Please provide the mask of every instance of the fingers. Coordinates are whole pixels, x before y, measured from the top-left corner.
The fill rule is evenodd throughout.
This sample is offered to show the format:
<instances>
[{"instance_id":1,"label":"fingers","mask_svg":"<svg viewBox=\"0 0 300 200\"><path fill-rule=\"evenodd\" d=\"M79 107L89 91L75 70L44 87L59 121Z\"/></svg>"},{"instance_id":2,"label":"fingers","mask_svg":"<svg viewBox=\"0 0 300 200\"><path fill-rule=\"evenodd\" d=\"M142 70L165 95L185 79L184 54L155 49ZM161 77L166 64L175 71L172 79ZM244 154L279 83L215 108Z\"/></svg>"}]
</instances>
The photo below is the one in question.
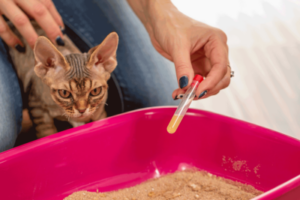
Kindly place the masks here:
<instances>
[{"instance_id":1,"label":"fingers","mask_svg":"<svg viewBox=\"0 0 300 200\"><path fill-rule=\"evenodd\" d=\"M64 27L63 22L60 16L51 0L39 0L41 1L33 0L15 0L17 4L13 1L0 1L0 8L3 13L14 25L32 48L33 48L38 36L28 18L26 14L21 10L24 10L29 16L33 17L45 32L51 41L60 45L64 45L63 36L61 31ZM17 44L21 45L22 43L20 41L7 26L2 17L1 16L0 22L1 32L1 37L9 46L13 46Z\"/></svg>"},{"instance_id":2,"label":"fingers","mask_svg":"<svg viewBox=\"0 0 300 200\"><path fill-rule=\"evenodd\" d=\"M185 93L186 90L178 88L179 89L174 90L172 94L172 98L175 100L181 99Z\"/></svg>"},{"instance_id":3,"label":"fingers","mask_svg":"<svg viewBox=\"0 0 300 200\"><path fill-rule=\"evenodd\" d=\"M193 69L195 74L199 74L204 77L206 77L211 69L211 65L209 59L204 56L205 57L201 57L193 60L194 55L190 56L192 57L192 63Z\"/></svg>"},{"instance_id":4,"label":"fingers","mask_svg":"<svg viewBox=\"0 0 300 200\"><path fill-rule=\"evenodd\" d=\"M205 92L205 94L200 97L201 94L195 97L197 98L194 99L199 99L203 98L201 99L207 98L214 95L218 94L220 91L221 90L229 86L231 79L231 70L228 66L227 68L227 72L225 76L215 87L208 91L206 89L206 93L204 90L202 93Z\"/></svg>"},{"instance_id":5,"label":"fingers","mask_svg":"<svg viewBox=\"0 0 300 200\"><path fill-rule=\"evenodd\" d=\"M12 22L19 31L22 36L27 40L28 44L33 48L35 42L38 37L34 29L29 21L28 17L22 12L20 8L18 8L16 4L15 5L13 1L0 1L0 6L1 10L6 17Z\"/></svg>"},{"instance_id":6,"label":"fingers","mask_svg":"<svg viewBox=\"0 0 300 200\"><path fill-rule=\"evenodd\" d=\"M40 0L41 4L42 2L43 4L48 10L52 16L54 20L61 28L62 29L64 29L64 24L62 19L55 6L51 0Z\"/></svg>"},{"instance_id":7,"label":"fingers","mask_svg":"<svg viewBox=\"0 0 300 200\"><path fill-rule=\"evenodd\" d=\"M227 46L221 39L217 38L212 38L205 46L204 48L206 56L210 61L211 67L211 69L207 75L205 79L199 86L197 90L196 95L199 95L205 91L208 91L207 95L210 94L212 89L218 88L219 87L215 87L223 80L227 73L228 55Z\"/></svg>"},{"instance_id":8,"label":"fingers","mask_svg":"<svg viewBox=\"0 0 300 200\"><path fill-rule=\"evenodd\" d=\"M20 48L23 46L22 43L17 37L11 30L7 24L4 19L1 15L1 12L0 14L0 37L4 40L6 44L12 47L19 45L19 49Z\"/></svg>"},{"instance_id":9,"label":"fingers","mask_svg":"<svg viewBox=\"0 0 300 200\"><path fill-rule=\"evenodd\" d=\"M194 72L192 67L190 55L190 52L188 48L180 47L182 48L174 48L174 51L172 57L173 57L173 61L175 65L176 72L177 78L179 85L180 88L187 88L191 83L194 76Z\"/></svg>"},{"instance_id":10,"label":"fingers","mask_svg":"<svg viewBox=\"0 0 300 200\"><path fill-rule=\"evenodd\" d=\"M25 0L27 1L22 0L18 0L17 2L20 7L22 7L26 13L30 14L37 22L40 26L45 32L50 40L54 43L56 43L63 46L64 44L63 39L62 41L63 35L58 24L54 19L50 13L45 5L41 2L34 0ZM52 3L51 1L49 4L49 1L44 0L44 3L53 10ZM58 23L62 24L62 21Z\"/></svg>"},{"instance_id":11,"label":"fingers","mask_svg":"<svg viewBox=\"0 0 300 200\"><path fill-rule=\"evenodd\" d=\"M192 62L192 66L195 74L199 74L204 77L208 74L211 68L211 65L209 59L204 56L203 56L200 54L194 54L191 56ZM172 97L174 100L181 99L186 90L186 88L183 89L179 88L173 92ZM194 75L192 78L193 79Z\"/></svg>"},{"instance_id":12,"label":"fingers","mask_svg":"<svg viewBox=\"0 0 300 200\"><path fill-rule=\"evenodd\" d=\"M177 67L175 63L177 77L180 83L180 78L185 73L189 75L189 85L192 80L194 73L199 74L205 77L205 78L199 86L196 92L195 100L201 98L206 98L213 95L217 94L221 89L227 88L230 83L230 68L228 68L228 48L226 43L227 39L226 35L221 31L216 31L208 40L208 42L203 46L204 54L200 51L195 53L191 56L192 62L192 72L190 72L190 61L186 58L190 57L184 53L189 53L189 51L177 51L178 57L174 57L174 64L177 58ZM185 93L186 87L182 87L173 92L172 99L180 99L183 95Z\"/></svg>"},{"instance_id":13,"label":"fingers","mask_svg":"<svg viewBox=\"0 0 300 200\"><path fill-rule=\"evenodd\" d=\"M208 91L207 90L203 91L198 95L195 95L194 101L195 100L207 98L214 95L218 94L220 91L221 90L229 86L231 79L231 70L228 66L227 68L227 72L225 76L215 87ZM175 100L181 99L185 93L186 91L186 90L178 88L173 92L172 97Z\"/></svg>"}]
</instances>

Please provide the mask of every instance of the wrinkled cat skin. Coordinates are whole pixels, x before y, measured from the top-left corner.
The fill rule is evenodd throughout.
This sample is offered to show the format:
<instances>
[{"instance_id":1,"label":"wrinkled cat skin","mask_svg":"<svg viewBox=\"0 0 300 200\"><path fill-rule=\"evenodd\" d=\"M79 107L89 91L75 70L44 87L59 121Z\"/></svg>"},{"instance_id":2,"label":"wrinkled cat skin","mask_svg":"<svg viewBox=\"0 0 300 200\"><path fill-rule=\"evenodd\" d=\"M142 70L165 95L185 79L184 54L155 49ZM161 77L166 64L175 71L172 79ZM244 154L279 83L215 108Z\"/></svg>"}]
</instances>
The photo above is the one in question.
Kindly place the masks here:
<instances>
[{"instance_id":1,"label":"wrinkled cat skin","mask_svg":"<svg viewBox=\"0 0 300 200\"><path fill-rule=\"evenodd\" d=\"M64 46L53 45L46 37L42 29L34 22L32 23L35 29L40 36L37 40L33 51L14 27L11 27L14 32L22 41L25 46L25 52L21 53L13 48L8 49L22 86L24 94L23 96L25 105L28 108L30 117L36 130L38 139L58 132L54 124L54 119L65 121L69 121L74 127L91 121L95 121L106 117L106 113L104 108L107 97L107 92L108 88L107 81L110 77L110 75L117 65L116 52L118 45L118 35L114 32L109 34L102 43L91 49L86 53L81 53L66 35L64 37Z\"/></svg>"}]
</instances>

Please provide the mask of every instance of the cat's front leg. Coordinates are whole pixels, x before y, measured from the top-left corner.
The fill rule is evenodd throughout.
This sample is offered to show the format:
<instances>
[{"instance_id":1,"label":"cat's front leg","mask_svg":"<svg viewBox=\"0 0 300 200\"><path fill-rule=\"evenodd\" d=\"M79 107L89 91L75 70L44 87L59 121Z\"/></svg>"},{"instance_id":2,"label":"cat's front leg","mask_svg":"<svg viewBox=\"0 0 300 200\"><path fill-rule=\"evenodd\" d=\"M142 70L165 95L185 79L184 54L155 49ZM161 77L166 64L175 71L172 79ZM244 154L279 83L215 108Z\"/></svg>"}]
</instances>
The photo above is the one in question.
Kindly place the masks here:
<instances>
[{"instance_id":1,"label":"cat's front leg","mask_svg":"<svg viewBox=\"0 0 300 200\"><path fill-rule=\"evenodd\" d=\"M30 110L30 114L32 119L32 121L36 131L36 135L39 139L40 138L51 135L57 133L57 130L54 124L53 118L52 118L48 112L41 108L34 108Z\"/></svg>"},{"instance_id":2,"label":"cat's front leg","mask_svg":"<svg viewBox=\"0 0 300 200\"><path fill-rule=\"evenodd\" d=\"M102 119L106 118L107 116L107 114L105 110L101 113L99 120Z\"/></svg>"}]
</instances>

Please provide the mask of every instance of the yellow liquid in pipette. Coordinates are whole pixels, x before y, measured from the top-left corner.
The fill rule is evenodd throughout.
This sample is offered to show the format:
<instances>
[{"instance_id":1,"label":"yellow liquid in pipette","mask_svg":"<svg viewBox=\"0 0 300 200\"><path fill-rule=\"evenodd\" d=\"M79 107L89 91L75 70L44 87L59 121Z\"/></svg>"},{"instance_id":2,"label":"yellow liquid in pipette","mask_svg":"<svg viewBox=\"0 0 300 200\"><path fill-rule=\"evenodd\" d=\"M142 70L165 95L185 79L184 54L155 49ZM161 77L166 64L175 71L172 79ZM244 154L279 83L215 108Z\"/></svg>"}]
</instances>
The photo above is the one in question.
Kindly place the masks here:
<instances>
[{"instance_id":1,"label":"yellow liquid in pipette","mask_svg":"<svg viewBox=\"0 0 300 200\"><path fill-rule=\"evenodd\" d=\"M177 129L179 125L183 118L183 116L179 115L174 115L171 120L167 128L167 131L171 134L173 134Z\"/></svg>"}]
</instances>

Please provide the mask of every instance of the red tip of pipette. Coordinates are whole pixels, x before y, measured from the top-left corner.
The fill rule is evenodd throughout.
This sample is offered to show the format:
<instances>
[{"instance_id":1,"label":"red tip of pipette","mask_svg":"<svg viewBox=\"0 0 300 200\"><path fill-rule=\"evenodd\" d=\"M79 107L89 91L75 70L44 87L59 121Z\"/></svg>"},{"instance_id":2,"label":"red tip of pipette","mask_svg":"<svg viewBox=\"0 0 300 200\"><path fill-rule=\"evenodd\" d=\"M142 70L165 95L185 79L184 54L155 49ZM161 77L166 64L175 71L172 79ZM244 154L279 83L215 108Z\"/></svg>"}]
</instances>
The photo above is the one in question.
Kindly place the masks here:
<instances>
[{"instance_id":1,"label":"red tip of pipette","mask_svg":"<svg viewBox=\"0 0 300 200\"><path fill-rule=\"evenodd\" d=\"M201 75L196 74L193 80L200 82L204 79L203 78Z\"/></svg>"}]
</instances>

